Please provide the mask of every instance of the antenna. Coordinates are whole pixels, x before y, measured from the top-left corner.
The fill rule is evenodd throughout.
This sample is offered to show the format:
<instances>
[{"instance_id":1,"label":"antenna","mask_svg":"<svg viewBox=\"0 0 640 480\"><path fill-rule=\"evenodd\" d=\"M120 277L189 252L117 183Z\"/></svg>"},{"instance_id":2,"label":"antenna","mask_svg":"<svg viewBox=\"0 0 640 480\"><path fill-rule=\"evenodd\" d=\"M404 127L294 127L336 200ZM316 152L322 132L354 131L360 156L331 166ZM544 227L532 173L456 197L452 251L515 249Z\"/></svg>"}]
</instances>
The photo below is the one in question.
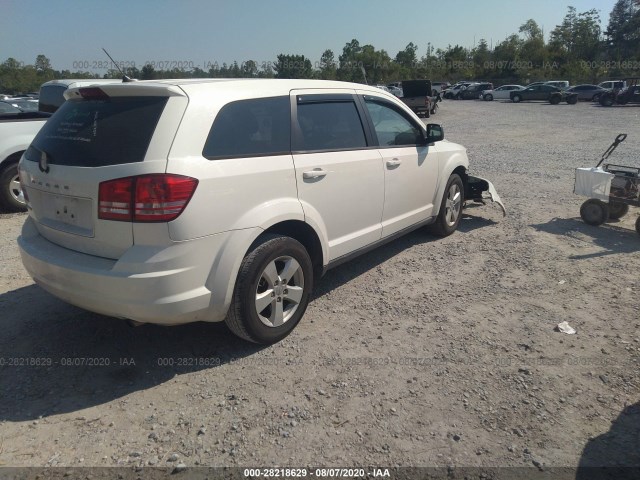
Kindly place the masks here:
<instances>
[{"instance_id":1,"label":"antenna","mask_svg":"<svg viewBox=\"0 0 640 480\"><path fill-rule=\"evenodd\" d=\"M130 82L134 81L135 80L127 76L119 66L113 59L106 50L106 49L102 48L102 49L114 65L118 71L122 74L122 79L123 83Z\"/></svg>"}]
</instances>

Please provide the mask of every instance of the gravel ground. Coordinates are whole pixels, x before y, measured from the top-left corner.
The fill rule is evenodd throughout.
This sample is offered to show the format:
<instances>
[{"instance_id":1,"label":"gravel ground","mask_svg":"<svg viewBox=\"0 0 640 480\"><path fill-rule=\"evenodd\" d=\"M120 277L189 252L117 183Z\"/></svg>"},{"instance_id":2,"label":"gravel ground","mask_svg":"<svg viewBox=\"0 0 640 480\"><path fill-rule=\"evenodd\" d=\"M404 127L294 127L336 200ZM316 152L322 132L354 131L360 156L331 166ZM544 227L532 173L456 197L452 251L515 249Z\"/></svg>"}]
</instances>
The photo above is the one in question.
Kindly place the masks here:
<instances>
[{"instance_id":1,"label":"gravel ground","mask_svg":"<svg viewBox=\"0 0 640 480\"><path fill-rule=\"evenodd\" d=\"M619 132L631 134L611 157L616 163L640 166L640 108L564 104L445 101L432 121L444 124L447 139L467 146L474 173L492 180L509 210L506 218L495 204L468 208L458 233L440 240L420 230L329 272L320 282L305 317L293 334L279 344L264 348L239 341L222 325L195 324L178 327L138 327L71 307L35 286L22 267L15 241L25 215L1 215L0 252L0 466L158 466L170 472L177 466L308 467L402 466L441 467L451 479L470 466L468 478L513 478L505 467L526 467L526 475L563 466L571 479L578 465L640 466L640 328L639 303L640 238L634 230L637 208L621 220L598 227L586 226L578 216L582 199L572 194L575 167L594 165ZM565 320L578 332L569 336L553 329Z\"/></svg>"}]
</instances>

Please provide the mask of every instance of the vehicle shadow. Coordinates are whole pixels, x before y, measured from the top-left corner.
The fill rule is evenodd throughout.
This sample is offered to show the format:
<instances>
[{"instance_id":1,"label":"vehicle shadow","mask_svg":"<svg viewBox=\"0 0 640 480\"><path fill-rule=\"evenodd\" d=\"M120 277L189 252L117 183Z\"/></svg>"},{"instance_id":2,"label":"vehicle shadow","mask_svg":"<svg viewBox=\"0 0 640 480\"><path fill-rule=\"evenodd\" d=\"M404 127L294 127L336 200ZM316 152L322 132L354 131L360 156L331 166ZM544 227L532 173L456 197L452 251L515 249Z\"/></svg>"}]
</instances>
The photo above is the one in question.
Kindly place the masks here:
<instances>
[{"instance_id":1,"label":"vehicle shadow","mask_svg":"<svg viewBox=\"0 0 640 480\"><path fill-rule=\"evenodd\" d=\"M597 227L586 224L579 218L571 218L567 219L559 218L553 218L547 223L529 225L538 231L560 236L568 236L579 239L575 234L587 236L592 239L594 244L604 249L604 251L582 255L573 255L568 258L575 260L579 260L600 257L613 254L628 253L633 253L640 250L640 243L638 238L638 234L634 231L616 226L613 221Z\"/></svg>"},{"instance_id":2,"label":"vehicle shadow","mask_svg":"<svg viewBox=\"0 0 640 480\"><path fill-rule=\"evenodd\" d=\"M615 104L610 106L604 106L598 103L595 102L591 105L596 108L606 108L604 109L613 108L636 108L640 107L640 103L619 104Z\"/></svg>"},{"instance_id":3,"label":"vehicle shadow","mask_svg":"<svg viewBox=\"0 0 640 480\"><path fill-rule=\"evenodd\" d=\"M260 351L263 347L243 341L236 337L222 324L198 323L172 327L149 325L131 327L125 321L94 314L67 304L47 293L35 284L0 295L0 307L2 311L0 347L0 420L20 421L77 411L124 397L132 392L148 389L165 382L178 375L210 368L215 376L217 367L236 361Z\"/></svg>"},{"instance_id":4,"label":"vehicle shadow","mask_svg":"<svg viewBox=\"0 0 640 480\"><path fill-rule=\"evenodd\" d=\"M441 238L428 232L428 228L421 228L381 246L344 264L330 270L315 284L313 299L321 297L359 276L376 267L404 251L415 246L439 241ZM463 210L463 215L457 231L454 235L466 234L478 229L496 224L494 221L468 214L468 207Z\"/></svg>"},{"instance_id":5,"label":"vehicle shadow","mask_svg":"<svg viewBox=\"0 0 640 480\"><path fill-rule=\"evenodd\" d=\"M588 441L583 450L576 473L576 480L605 479L628 480L640 478L640 402L626 407L612 423L609 431Z\"/></svg>"}]
</instances>

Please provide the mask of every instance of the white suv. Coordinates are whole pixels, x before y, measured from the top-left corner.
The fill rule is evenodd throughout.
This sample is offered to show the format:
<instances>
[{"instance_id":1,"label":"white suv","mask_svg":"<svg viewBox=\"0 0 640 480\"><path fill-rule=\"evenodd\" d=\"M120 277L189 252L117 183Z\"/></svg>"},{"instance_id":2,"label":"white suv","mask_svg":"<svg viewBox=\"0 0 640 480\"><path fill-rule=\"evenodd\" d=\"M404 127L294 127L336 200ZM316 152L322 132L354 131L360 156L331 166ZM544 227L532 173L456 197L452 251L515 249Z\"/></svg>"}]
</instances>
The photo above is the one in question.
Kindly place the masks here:
<instances>
[{"instance_id":1,"label":"white suv","mask_svg":"<svg viewBox=\"0 0 640 480\"><path fill-rule=\"evenodd\" d=\"M418 227L430 224L439 235L449 235L458 225L464 200L490 196L499 201L491 183L467 174L468 161L464 147L445 141L440 126L423 124L401 101L377 88L340 82L293 80L168 80L125 83L67 90L66 101L41 130L19 163L20 180L30 213L18 241L25 268L41 287L68 302L92 311L137 322L169 325L197 321L225 321L234 333L253 342L272 343L286 336L298 323L307 307L314 282L326 269Z\"/></svg>"}]
</instances>

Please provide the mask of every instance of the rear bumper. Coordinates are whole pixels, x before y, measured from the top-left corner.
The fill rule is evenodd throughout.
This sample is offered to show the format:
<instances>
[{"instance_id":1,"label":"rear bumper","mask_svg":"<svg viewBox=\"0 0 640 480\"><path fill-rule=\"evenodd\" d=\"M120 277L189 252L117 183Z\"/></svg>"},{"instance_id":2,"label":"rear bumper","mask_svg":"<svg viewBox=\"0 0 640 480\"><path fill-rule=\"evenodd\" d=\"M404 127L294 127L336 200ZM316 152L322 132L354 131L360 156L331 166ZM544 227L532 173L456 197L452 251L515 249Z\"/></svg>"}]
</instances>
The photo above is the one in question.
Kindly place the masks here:
<instances>
[{"instance_id":1,"label":"rear bumper","mask_svg":"<svg viewBox=\"0 0 640 480\"><path fill-rule=\"evenodd\" d=\"M38 233L33 220L29 216L24 225L18 243L23 264L35 282L47 291L69 303L96 313L148 323L171 325L199 321L224 321L228 307L228 302L214 300L212 285L227 285L236 278L227 271L217 276L213 270L213 264L219 264L225 246L229 245L230 232L163 246L132 246L118 261L85 254L61 247L49 241Z\"/></svg>"}]
</instances>

